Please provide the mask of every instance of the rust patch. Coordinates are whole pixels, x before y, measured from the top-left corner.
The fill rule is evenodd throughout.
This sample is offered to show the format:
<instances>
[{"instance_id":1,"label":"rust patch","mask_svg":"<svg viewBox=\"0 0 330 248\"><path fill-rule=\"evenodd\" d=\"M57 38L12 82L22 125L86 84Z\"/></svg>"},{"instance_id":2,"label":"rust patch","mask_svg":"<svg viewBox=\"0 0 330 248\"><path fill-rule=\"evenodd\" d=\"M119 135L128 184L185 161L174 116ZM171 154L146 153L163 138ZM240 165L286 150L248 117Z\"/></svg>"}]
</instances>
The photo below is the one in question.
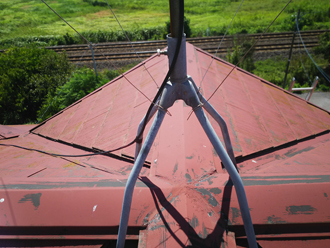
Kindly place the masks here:
<instances>
[{"instance_id":1,"label":"rust patch","mask_svg":"<svg viewBox=\"0 0 330 248\"><path fill-rule=\"evenodd\" d=\"M63 166L63 168L75 167L77 165L73 162L71 162Z\"/></svg>"},{"instance_id":2,"label":"rust patch","mask_svg":"<svg viewBox=\"0 0 330 248\"><path fill-rule=\"evenodd\" d=\"M173 176L176 172L178 168L178 163L176 163L174 167L173 174L172 174Z\"/></svg>"},{"instance_id":3,"label":"rust patch","mask_svg":"<svg viewBox=\"0 0 330 248\"><path fill-rule=\"evenodd\" d=\"M301 153L309 151L314 149L315 148L310 146L308 147L298 151L294 152L295 148L294 150L288 150L290 151L284 154L284 155L288 157L292 157L298 154L302 154Z\"/></svg>"},{"instance_id":4,"label":"rust patch","mask_svg":"<svg viewBox=\"0 0 330 248\"><path fill-rule=\"evenodd\" d=\"M189 219L189 224L194 228L198 226L199 226L199 222L196 216L194 215L192 219L190 221Z\"/></svg>"},{"instance_id":5,"label":"rust patch","mask_svg":"<svg viewBox=\"0 0 330 248\"><path fill-rule=\"evenodd\" d=\"M36 211L40 205L40 198L42 194L41 193L37 193L35 194L28 194L23 197L18 203L24 203L30 201L31 201L35 208Z\"/></svg>"},{"instance_id":6,"label":"rust patch","mask_svg":"<svg viewBox=\"0 0 330 248\"><path fill-rule=\"evenodd\" d=\"M296 206L292 205L294 206L290 206L286 208L286 211L290 214L288 215L305 214L309 215L313 214L314 211L316 211L316 209L309 205L304 205Z\"/></svg>"},{"instance_id":7,"label":"rust patch","mask_svg":"<svg viewBox=\"0 0 330 248\"><path fill-rule=\"evenodd\" d=\"M232 207L231 209L232 211L232 222L231 220L232 224L238 223L236 221L237 217L238 219L241 215L241 213L239 209L237 208Z\"/></svg>"},{"instance_id":8,"label":"rust patch","mask_svg":"<svg viewBox=\"0 0 330 248\"><path fill-rule=\"evenodd\" d=\"M202 238L206 239L205 238L209 235L209 233L207 229L204 225L204 222L203 224L203 233Z\"/></svg>"},{"instance_id":9,"label":"rust patch","mask_svg":"<svg viewBox=\"0 0 330 248\"><path fill-rule=\"evenodd\" d=\"M215 198L210 191L204 188L195 188L195 190L199 192L203 195L204 199L206 199L211 206L215 207L220 204L218 202ZM217 190L220 190L219 194L222 191L219 189Z\"/></svg>"},{"instance_id":10,"label":"rust patch","mask_svg":"<svg viewBox=\"0 0 330 248\"><path fill-rule=\"evenodd\" d=\"M276 215L271 215L273 216L269 216L267 219L267 223L270 224L276 224L287 223L281 219L282 218L276 217L274 216Z\"/></svg>"},{"instance_id":11,"label":"rust patch","mask_svg":"<svg viewBox=\"0 0 330 248\"><path fill-rule=\"evenodd\" d=\"M186 178L188 183L192 182L192 180L190 174L186 173L185 176Z\"/></svg>"},{"instance_id":12,"label":"rust patch","mask_svg":"<svg viewBox=\"0 0 330 248\"><path fill-rule=\"evenodd\" d=\"M209 191L214 194L219 194L223 191L221 189L217 188L211 188Z\"/></svg>"}]
</instances>

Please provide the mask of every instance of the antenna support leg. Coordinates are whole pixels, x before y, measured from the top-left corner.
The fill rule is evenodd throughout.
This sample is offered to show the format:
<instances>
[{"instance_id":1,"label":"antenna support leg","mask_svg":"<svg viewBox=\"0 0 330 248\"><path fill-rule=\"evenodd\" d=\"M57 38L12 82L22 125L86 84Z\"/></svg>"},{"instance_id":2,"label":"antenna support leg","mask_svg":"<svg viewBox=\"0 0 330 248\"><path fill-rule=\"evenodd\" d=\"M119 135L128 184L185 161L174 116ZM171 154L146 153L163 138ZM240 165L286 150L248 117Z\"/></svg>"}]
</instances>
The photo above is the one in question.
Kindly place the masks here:
<instances>
[{"instance_id":1,"label":"antenna support leg","mask_svg":"<svg viewBox=\"0 0 330 248\"><path fill-rule=\"evenodd\" d=\"M179 65L173 71L170 79L167 83L164 89L161 97L158 111L144 143L136 159L132 170L130 174L126 185L119 229L117 244L117 248L123 248L124 246L134 187L142 167L158 132L167 110L173 105L176 100L182 100L193 109L196 116L225 167L235 187L243 221L248 241L249 247L254 248L258 248L257 244L248 204L242 180L241 179L235 166L235 160L230 141L227 128L224 121L214 108L198 93L196 86L191 78L187 76L185 50L185 38L184 36L182 46L179 55L178 60ZM204 102L204 107L216 120L219 124L224 135L225 144L229 155L227 153L201 107ZM168 49L169 63L171 64L171 59L173 48L177 39L168 37Z\"/></svg>"}]
</instances>

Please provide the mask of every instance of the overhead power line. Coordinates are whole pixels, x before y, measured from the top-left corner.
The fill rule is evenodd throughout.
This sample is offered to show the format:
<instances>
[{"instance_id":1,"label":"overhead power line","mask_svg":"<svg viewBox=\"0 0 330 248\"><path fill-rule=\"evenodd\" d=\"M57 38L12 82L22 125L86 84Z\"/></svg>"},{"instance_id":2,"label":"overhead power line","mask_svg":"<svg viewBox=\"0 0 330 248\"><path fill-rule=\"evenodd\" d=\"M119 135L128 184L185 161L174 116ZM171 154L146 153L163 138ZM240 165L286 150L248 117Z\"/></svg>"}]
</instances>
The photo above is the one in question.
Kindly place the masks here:
<instances>
[{"instance_id":1,"label":"overhead power line","mask_svg":"<svg viewBox=\"0 0 330 248\"><path fill-rule=\"evenodd\" d=\"M327 81L330 83L330 77L324 72L322 68L320 68L316 62L314 60L307 49L305 45L300 32L298 23L298 19L296 17L296 23L297 31L299 35L302 45L303 45L306 52L309 57L316 67L326 80Z\"/></svg>"}]
</instances>

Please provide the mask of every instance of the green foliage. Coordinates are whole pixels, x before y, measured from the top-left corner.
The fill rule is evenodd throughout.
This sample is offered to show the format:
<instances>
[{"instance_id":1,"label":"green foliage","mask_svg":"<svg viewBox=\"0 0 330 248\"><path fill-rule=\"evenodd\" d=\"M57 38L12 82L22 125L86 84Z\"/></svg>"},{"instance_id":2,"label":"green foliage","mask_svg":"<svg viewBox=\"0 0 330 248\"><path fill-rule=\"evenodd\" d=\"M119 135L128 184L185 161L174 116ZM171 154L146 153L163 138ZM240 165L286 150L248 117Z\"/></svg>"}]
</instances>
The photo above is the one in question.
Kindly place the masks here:
<instances>
[{"instance_id":1,"label":"green foliage","mask_svg":"<svg viewBox=\"0 0 330 248\"><path fill-rule=\"evenodd\" d=\"M254 40L243 38L237 35L234 39L234 44L233 49L232 51L228 50L227 56L227 60L231 63L235 65L239 62L245 54L245 58L240 63L238 66L250 72L252 72L255 68L254 62L253 60L254 48L249 51L249 50L252 46L254 42Z\"/></svg>"},{"instance_id":2,"label":"green foliage","mask_svg":"<svg viewBox=\"0 0 330 248\"><path fill-rule=\"evenodd\" d=\"M16 46L21 47L34 45L43 46L69 45L76 44L83 44L87 42L77 34L71 34L67 33L63 36L57 35L59 36L22 37L0 40L0 47L4 49L9 47ZM131 30L127 30L126 33L131 41L150 40L155 40L162 39L166 32L165 27L161 27L143 28L144 29L138 28ZM103 31L99 30L95 31L82 32L82 35L92 43L108 42L123 41L127 41L126 37L121 30L113 31Z\"/></svg>"},{"instance_id":3,"label":"green foliage","mask_svg":"<svg viewBox=\"0 0 330 248\"><path fill-rule=\"evenodd\" d=\"M60 44L59 40L63 40L62 36L57 36L49 35L47 36L33 36L21 37L11 38L0 40L0 47L4 49L5 48L14 47L24 47L33 45L42 46L40 47L56 44ZM64 43L64 42L65 41L61 42Z\"/></svg>"},{"instance_id":4,"label":"green foliage","mask_svg":"<svg viewBox=\"0 0 330 248\"><path fill-rule=\"evenodd\" d=\"M328 82L322 77L317 69L313 63L307 55L303 54L296 54L292 56L290 65L287 77L286 88L287 90L293 77L295 77L296 81L294 87L298 88L303 87L310 87L312 83L316 76L320 77L319 78L319 82L317 86L316 90L321 91L330 91L330 86ZM273 58L262 61L257 61L255 64L256 67L253 71L254 74L281 87L283 86L283 82L285 75L285 71L287 63L287 58L279 57ZM324 70L329 64L324 61L320 56L315 56L314 59Z\"/></svg>"},{"instance_id":5,"label":"green foliage","mask_svg":"<svg viewBox=\"0 0 330 248\"><path fill-rule=\"evenodd\" d=\"M39 107L47 94L52 94L58 86L63 84L71 70L66 54L57 54L53 51L38 48L34 46L30 48L10 48L5 53L0 55L0 124L21 124L35 121Z\"/></svg>"},{"instance_id":6,"label":"green foliage","mask_svg":"<svg viewBox=\"0 0 330 248\"><path fill-rule=\"evenodd\" d=\"M105 70L102 72L98 72L98 79L93 70L88 68L83 68L75 71L69 81L63 86L58 86L54 92L49 92L46 99L43 102L38 113L38 122L42 121L48 118L82 98L96 89L100 87L106 83L119 76L121 74L116 70Z\"/></svg>"},{"instance_id":7,"label":"green foliage","mask_svg":"<svg viewBox=\"0 0 330 248\"><path fill-rule=\"evenodd\" d=\"M296 6L296 9L289 9L288 12L292 12L290 16L287 16L284 20L281 25L281 29L284 31L293 31L297 30L296 25L296 20L297 14L300 8L300 12L298 22L299 30L307 30L324 29L328 29L329 27L326 23L330 21L330 6L320 9L315 8L312 6L309 7L305 6Z\"/></svg>"},{"instance_id":8,"label":"green foliage","mask_svg":"<svg viewBox=\"0 0 330 248\"><path fill-rule=\"evenodd\" d=\"M253 71L254 74L268 81L281 87L282 87L283 81L285 75L285 71L286 61L283 57L274 57L276 58L272 58L265 60L256 62L255 65L256 68ZM288 77L288 78L292 79L291 73Z\"/></svg>"},{"instance_id":9,"label":"green foliage","mask_svg":"<svg viewBox=\"0 0 330 248\"><path fill-rule=\"evenodd\" d=\"M82 42L79 37L76 41L75 33L71 29L40 1L30 0L19 1L1 0L0 7L0 41L22 37L54 36L56 42L52 45L70 43L62 37L67 33L75 38L75 44ZM169 12L169 6L168 1L160 0L107 0L111 6L125 30L129 30L137 34L133 40L138 40L142 37L150 37L147 39L159 39L163 38L164 23L168 20ZM93 32L100 29L102 33L110 31L116 33L120 28L105 2L101 0L58 0L47 3L80 32ZM191 37L206 36L206 30L209 26L211 35L218 35L224 33L241 1L231 0L191 0L185 2L185 15L190 21ZM285 5L287 1L283 0L274 1L270 0L251 0L244 2L231 27L228 34L250 33L260 33L267 27ZM295 0L271 27L269 32L277 32L291 30L293 26L292 17L300 8L302 13L301 17L308 21L302 29L317 29L330 27L330 4L328 0L309 1L305 0ZM163 32L153 35L151 31L156 27L161 27ZM120 40L121 35L112 39L106 39L106 41L113 41ZM148 30L147 35L135 30ZM45 41L50 46L50 42Z\"/></svg>"},{"instance_id":10,"label":"green foliage","mask_svg":"<svg viewBox=\"0 0 330 248\"><path fill-rule=\"evenodd\" d=\"M165 32L165 28L163 27L158 27L148 28L142 29L137 27L136 29L130 30L125 30L126 35L128 36L131 41L133 41L161 39L161 38ZM102 42L119 41L127 41L127 39L125 35L121 30L113 31L100 31L100 30L96 32L82 32L82 35L91 42L96 43Z\"/></svg>"},{"instance_id":11,"label":"green foliage","mask_svg":"<svg viewBox=\"0 0 330 248\"><path fill-rule=\"evenodd\" d=\"M330 62L330 32L325 32L327 33L322 34L319 39L319 46L315 48L315 53L323 55L324 59L328 60L329 64Z\"/></svg>"}]
</instances>

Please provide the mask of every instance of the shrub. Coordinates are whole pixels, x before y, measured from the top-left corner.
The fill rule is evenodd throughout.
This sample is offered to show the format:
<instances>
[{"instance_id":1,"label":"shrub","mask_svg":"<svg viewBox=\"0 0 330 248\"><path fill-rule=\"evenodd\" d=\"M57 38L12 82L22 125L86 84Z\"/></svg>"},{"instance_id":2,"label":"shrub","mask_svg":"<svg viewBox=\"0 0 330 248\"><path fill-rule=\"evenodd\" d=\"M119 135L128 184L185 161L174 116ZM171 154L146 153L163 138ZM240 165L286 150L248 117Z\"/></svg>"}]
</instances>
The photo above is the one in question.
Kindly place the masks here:
<instances>
[{"instance_id":1,"label":"shrub","mask_svg":"<svg viewBox=\"0 0 330 248\"><path fill-rule=\"evenodd\" d=\"M326 32L320 36L319 42L319 46L314 49L315 53L323 55L324 59L328 60L329 64L330 62L330 32Z\"/></svg>"},{"instance_id":2,"label":"shrub","mask_svg":"<svg viewBox=\"0 0 330 248\"><path fill-rule=\"evenodd\" d=\"M235 65L239 62L241 58L245 55L245 57L241 63L238 66L250 72L252 72L255 68L255 67L253 59L254 49L249 50L252 46L254 42L253 39L241 38L240 36L236 36L234 39L234 44L233 49L232 51L228 50L227 56L227 60L231 63Z\"/></svg>"},{"instance_id":3,"label":"shrub","mask_svg":"<svg viewBox=\"0 0 330 248\"><path fill-rule=\"evenodd\" d=\"M43 102L38 112L38 122L42 121L48 118L82 98L96 89L100 87L106 83L119 76L121 74L116 70L106 70L98 73L98 79L93 70L88 68L82 68L75 71L69 81L63 86L58 86L54 92L49 92L46 99Z\"/></svg>"},{"instance_id":4,"label":"shrub","mask_svg":"<svg viewBox=\"0 0 330 248\"><path fill-rule=\"evenodd\" d=\"M57 54L53 51L38 48L35 46L29 48L25 47L20 48L18 47L8 49L5 53L0 55L0 123L5 124L21 124L35 121L37 116L37 111L47 94L51 94L58 86L63 84L71 71L71 67L65 53L61 54Z\"/></svg>"}]
</instances>

